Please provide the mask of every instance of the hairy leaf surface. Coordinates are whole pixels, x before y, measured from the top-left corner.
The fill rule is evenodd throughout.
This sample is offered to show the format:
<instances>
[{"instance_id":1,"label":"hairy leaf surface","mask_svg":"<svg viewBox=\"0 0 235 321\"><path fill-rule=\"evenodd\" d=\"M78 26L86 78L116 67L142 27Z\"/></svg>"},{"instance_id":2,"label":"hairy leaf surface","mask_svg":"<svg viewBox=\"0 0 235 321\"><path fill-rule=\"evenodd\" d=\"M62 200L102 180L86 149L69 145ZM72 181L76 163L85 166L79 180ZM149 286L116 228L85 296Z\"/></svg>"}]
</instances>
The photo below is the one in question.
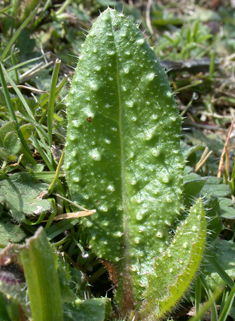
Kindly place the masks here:
<instances>
[{"instance_id":1,"label":"hairy leaf surface","mask_svg":"<svg viewBox=\"0 0 235 321\"><path fill-rule=\"evenodd\" d=\"M105 262L117 291L116 299L121 307L124 303L126 309L131 309L136 302L141 299L141 294L148 284L146 274L154 271L154 258L167 249L170 243L170 232L174 227L181 205L183 161L180 150L180 140L181 120L176 109L173 96L165 73L152 50L136 25L120 13L108 8L95 22L85 41L67 100L68 126L65 166L68 182L73 200L89 209L96 209L97 213L83 221L90 235L90 243L95 253Z\"/></svg>"},{"instance_id":2,"label":"hairy leaf surface","mask_svg":"<svg viewBox=\"0 0 235 321\"><path fill-rule=\"evenodd\" d=\"M143 295L147 300L143 307L144 320L159 320L173 309L181 298L190 285L197 271L202 260L206 237L206 220L202 201L200 198L190 211L190 213L186 220L177 228L174 239L169 247L155 262L155 273L148 275L148 286L147 290Z\"/></svg>"}]
</instances>

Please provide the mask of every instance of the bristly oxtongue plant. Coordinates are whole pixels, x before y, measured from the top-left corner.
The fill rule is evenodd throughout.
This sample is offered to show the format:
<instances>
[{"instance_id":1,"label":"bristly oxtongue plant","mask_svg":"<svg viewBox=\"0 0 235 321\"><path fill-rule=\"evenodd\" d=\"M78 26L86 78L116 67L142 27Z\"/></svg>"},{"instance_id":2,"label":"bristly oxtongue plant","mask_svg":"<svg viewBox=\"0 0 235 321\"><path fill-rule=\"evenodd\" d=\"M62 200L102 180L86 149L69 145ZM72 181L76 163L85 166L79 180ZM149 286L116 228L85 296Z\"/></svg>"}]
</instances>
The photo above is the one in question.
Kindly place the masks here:
<instances>
[{"instance_id":1,"label":"bristly oxtongue plant","mask_svg":"<svg viewBox=\"0 0 235 321\"><path fill-rule=\"evenodd\" d=\"M96 209L96 214L83 220L89 235L91 248L107 268L115 288L115 301L118 305L122 314L126 315L131 311L138 308L141 320L157 320L172 310L188 288L194 277L202 258L206 234L206 224L202 201L198 200L192 208L186 220L179 224L172 241L173 230L179 221L182 208L182 182L184 163L180 148L181 117L177 113L173 95L164 70L160 66L155 54L136 25L122 14L108 8L95 22L85 41L67 100L68 126L65 167L67 179L73 200L89 209Z\"/></svg>"}]
</instances>

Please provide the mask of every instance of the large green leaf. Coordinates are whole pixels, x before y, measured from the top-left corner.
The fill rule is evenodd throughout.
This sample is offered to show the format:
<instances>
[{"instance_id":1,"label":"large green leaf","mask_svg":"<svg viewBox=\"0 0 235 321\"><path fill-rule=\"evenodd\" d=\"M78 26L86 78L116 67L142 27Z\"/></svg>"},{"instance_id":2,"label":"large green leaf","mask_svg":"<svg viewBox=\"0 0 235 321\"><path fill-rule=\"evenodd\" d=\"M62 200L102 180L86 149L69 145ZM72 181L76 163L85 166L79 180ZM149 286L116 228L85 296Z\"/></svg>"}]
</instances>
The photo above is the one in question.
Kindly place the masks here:
<instances>
[{"instance_id":1,"label":"large green leaf","mask_svg":"<svg viewBox=\"0 0 235 321\"><path fill-rule=\"evenodd\" d=\"M177 112L168 80L155 55L136 25L116 11L108 9L97 19L85 41L67 101L68 111L68 128L65 166L67 173L67 179L73 200L89 209L95 208L97 213L84 221L90 236L91 247L98 257L102 258L117 289L116 298L118 304L126 310L132 309L135 303L141 299L141 294L148 284L146 274L154 272L154 258L164 251L170 244L171 232L176 223L181 204L183 161L180 149L180 141L181 119Z\"/></svg>"}]
</instances>

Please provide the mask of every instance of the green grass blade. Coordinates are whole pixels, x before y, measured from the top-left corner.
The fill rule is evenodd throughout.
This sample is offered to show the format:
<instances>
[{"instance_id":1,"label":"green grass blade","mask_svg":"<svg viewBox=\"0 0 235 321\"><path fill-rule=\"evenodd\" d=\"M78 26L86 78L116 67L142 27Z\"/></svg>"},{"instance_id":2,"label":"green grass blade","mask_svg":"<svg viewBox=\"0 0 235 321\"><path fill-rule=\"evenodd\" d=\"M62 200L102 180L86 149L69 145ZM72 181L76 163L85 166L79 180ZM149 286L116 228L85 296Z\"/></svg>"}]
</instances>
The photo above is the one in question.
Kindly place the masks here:
<instances>
[{"instance_id":1,"label":"green grass blade","mask_svg":"<svg viewBox=\"0 0 235 321\"><path fill-rule=\"evenodd\" d=\"M48 136L46 132L41 124L35 120L34 116L26 100L12 79L9 75L7 71L4 67L2 64L3 71L6 78L13 88L21 101L27 112L28 113L27 120L31 123L35 125L35 128L40 138L41 143L42 143L44 148L51 159L51 154L50 149L49 149L47 144L46 143L45 138L48 138Z\"/></svg>"},{"instance_id":2,"label":"green grass blade","mask_svg":"<svg viewBox=\"0 0 235 321\"><path fill-rule=\"evenodd\" d=\"M25 28L35 15L37 11L39 6L37 6L31 13L28 17L17 30L14 34L13 36L8 43L3 52L0 58L0 61L3 62L3 61L6 57L12 46L24 28Z\"/></svg>"},{"instance_id":3,"label":"green grass blade","mask_svg":"<svg viewBox=\"0 0 235 321\"><path fill-rule=\"evenodd\" d=\"M199 313L201 301L201 283L200 276L197 276L195 290L195 305L196 313ZM201 319L197 320L200 321L201 321Z\"/></svg>"},{"instance_id":4,"label":"green grass blade","mask_svg":"<svg viewBox=\"0 0 235 321\"><path fill-rule=\"evenodd\" d=\"M11 5L5 7L1 9L0 10L0 14L6 13L8 10L12 8L13 4L9 4Z\"/></svg>"},{"instance_id":5,"label":"green grass blade","mask_svg":"<svg viewBox=\"0 0 235 321\"><path fill-rule=\"evenodd\" d=\"M49 99L48 108L48 127L49 145L51 148L52 144L52 134L53 122L54 106L56 90L56 86L58 78L59 71L61 62L59 59L56 59L53 73Z\"/></svg>"},{"instance_id":6,"label":"green grass blade","mask_svg":"<svg viewBox=\"0 0 235 321\"><path fill-rule=\"evenodd\" d=\"M31 139L32 139L34 146L37 150L43 159L45 163L49 169L50 171L54 171L54 168L50 161L49 157L45 154L38 141L36 137L32 135Z\"/></svg>"},{"instance_id":7,"label":"green grass blade","mask_svg":"<svg viewBox=\"0 0 235 321\"><path fill-rule=\"evenodd\" d=\"M59 8L56 12L56 16L58 16L63 13L67 6L71 4L70 3L73 1L71 0L67 0L61 5L60 10Z\"/></svg>"},{"instance_id":8,"label":"green grass blade","mask_svg":"<svg viewBox=\"0 0 235 321\"><path fill-rule=\"evenodd\" d=\"M4 94L9 112L12 119L13 120L14 120L16 125L17 133L22 144L22 147L25 152L24 154L27 159L33 164L34 164L35 166L36 162L32 156L30 151L24 138L21 132L15 113L10 97L5 80L3 73L3 66L0 62L0 78L2 85Z\"/></svg>"},{"instance_id":9,"label":"green grass blade","mask_svg":"<svg viewBox=\"0 0 235 321\"><path fill-rule=\"evenodd\" d=\"M9 75L8 71L6 70L2 64L1 64L3 71L4 75L6 78L6 79L11 85L20 99L26 110L31 120L31 122L35 124L36 125L37 123L32 112L25 99L23 96L15 83Z\"/></svg>"},{"instance_id":10,"label":"green grass blade","mask_svg":"<svg viewBox=\"0 0 235 321\"><path fill-rule=\"evenodd\" d=\"M14 67L16 64L14 53L15 45L13 45L11 49L11 60ZM19 84L19 77L17 68L13 69L15 70L15 75L17 84Z\"/></svg>"},{"instance_id":11,"label":"green grass blade","mask_svg":"<svg viewBox=\"0 0 235 321\"><path fill-rule=\"evenodd\" d=\"M222 314L224 308L227 301L228 300L229 292L230 289L227 287L223 292L223 296L222 294L220 309L219 316L220 318L221 312Z\"/></svg>"},{"instance_id":12,"label":"green grass blade","mask_svg":"<svg viewBox=\"0 0 235 321\"><path fill-rule=\"evenodd\" d=\"M73 227L74 226L79 223L79 221L78 219L74 219L72 220L64 220L57 223L52 226L46 231L48 239L48 240L52 240L53 239L57 236Z\"/></svg>"},{"instance_id":13,"label":"green grass blade","mask_svg":"<svg viewBox=\"0 0 235 321\"><path fill-rule=\"evenodd\" d=\"M200 276L201 284L203 287L207 295L208 299L209 300L213 294L210 289L206 282L205 278L201 275ZM215 300L211 306L211 321L218 321L218 317L217 312L216 303ZM199 313L199 311L196 312Z\"/></svg>"},{"instance_id":14,"label":"green grass blade","mask_svg":"<svg viewBox=\"0 0 235 321\"><path fill-rule=\"evenodd\" d=\"M64 78L61 82L56 89L56 97L58 96L61 89L62 89L66 82L68 78L68 76ZM40 102L40 106L40 107L44 107L47 103L49 99L49 96L47 97ZM39 106L38 104L36 107L37 109ZM42 119L42 123L44 120L45 119Z\"/></svg>"},{"instance_id":15,"label":"green grass blade","mask_svg":"<svg viewBox=\"0 0 235 321\"><path fill-rule=\"evenodd\" d=\"M35 225L37 225L41 223L44 219L46 215L47 214L41 214L37 220L38 221L31 221L27 219L26 218L24 222L28 225L32 225L30 226Z\"/></svg>"},{"instance_id":16,"label":"green grass blade","mask_svg":"<svg viewBox=\"0 0 235 321\"><path fill-rule=\"evenodd\" d=\"M206 254L206 258L208 262L212 265L215 270L220 276L223 280L230 288L231 289L233 288L234 284L233 280L231 278L221 266L218 262L214 255L207 249Z\"/></svg>"},{"instance_id":17,"label":"green grass blade","mask_svg":"<svg viewBox=\"0 0 235 321\"><path fill-rule=\"evenodd\" d=\"M234 286L232 288L228 298L223 308L223 310L220 315L219 320L220 321L224 321L226 320L232 306L234 300L235 292L235 283Z\"/></svg>"},{"instance_id":18,"label":"green grass blade","mask_svg":"<svg viewBox=\"0 0 235 321\"><path fill-rule=\"evenodd\" d=\"M210 66L209 71L210 77L213 77L214 76L215 68L215 52L213 52L211 56Z\"/></svg>"},{"instance_id":19,"label":"green grass blade","mask_svg":"<svg viewBox=\"0 0 235 321\"><path fill-rule=\"evenodd\" d=\"M55 175L55 171L51 171L45 172L45 171L43 172L37 172L29 173L29 175L31 175L36 179L38 179L43 180L47 182L50 182L54 179ZM59 175L59 177L65 177L65 173L64 172L60 172Z\"/></svg>"},{"instance_id":20,"label":"green grass blade","mask_svg":"<svg viewBox=\"0 0 235 321\"><path fill-rule=\"evenodd\" d=\"M177 92L177 93L184 90L188 89L192 87L200 85L202 82L202 80L197 80L195 81L190 84L176 89L175 92Z\"/></svg>"},{"instance_id":21,"label":"green grass blade","mask_svg":"<svg viewBox=\"0 0 235 321\"><path fill-rule=\"evenodd\" d=\"M56 214L57 214L56 207L56 203L54 198L49 200L51 201L52 204L54 209L54 210L50 215L44 228L45 230L46 231L51 225L53 221Z\"/></svg>"},{"instance_id":22,"label":"green grass blade","mask_svg":"<svg viewBox=\"0 0 235 321\"><path fill-rule=\"evenodd\" d=\"M60 288L57 274L55 254L52 249L42 228L39 228L35 235L26 241L26 245L20 252L25 274L33 319L35 321L63 321L63 315Z\"/></svg>"},{"instance_id":23,"label":"green grass blade","mask_svg":"<svg viewBox=\"0 0 235 321\"><path fill-rule=\"evenodd\" d=\"M49 195L50 194L51 194L57 182L59 182L59 180L60 168L61 168L64 156L64 152L63 152L60 158L57 168L56 167L55 177L54 177L52 182L48 188Z\"/></svg>"},{"instance_id":24,"label":"green grass blade","mask_svg":"<svg viewBox=\"0 0 235 321\"><path fill-rule=\"evenodd\" d=\"M45 18L45 13L50 6L51 2L51 0L47 0L46 2L44 1L39 3L42 5L44 4L43 8L41 9L39 14L37 18L34 22L33 25L34 29L36 29L39 24L40 24L43 19L44 16Z\"/></svg>"},{"instance_id":25,"label":"green grass blade","mask_svg":"<svg viewBox=\"0 0 235 321\"><path fill-rule=\"evenodd\" d=\"M218 299L221 294L223 290L222 286L221 288L220 286L213 294L210 298L201 308L198 314L195 316L189 319L189 321L199 321L202 317L207 311L214 302Z\"/></svg>"},{"instance_id":26,"label":"green grass blade","mask_svg":"<svg viewBox=\"0 0 235 321\"><path fill-rule=\"evenodd\" d=\"M46 53L44 54L39 57L33 58L19 63L7 69L8 72L12 71L16 69L18 69L32 63L42 59L44 57L49 53Z\"/></svg>"}]
</instances>

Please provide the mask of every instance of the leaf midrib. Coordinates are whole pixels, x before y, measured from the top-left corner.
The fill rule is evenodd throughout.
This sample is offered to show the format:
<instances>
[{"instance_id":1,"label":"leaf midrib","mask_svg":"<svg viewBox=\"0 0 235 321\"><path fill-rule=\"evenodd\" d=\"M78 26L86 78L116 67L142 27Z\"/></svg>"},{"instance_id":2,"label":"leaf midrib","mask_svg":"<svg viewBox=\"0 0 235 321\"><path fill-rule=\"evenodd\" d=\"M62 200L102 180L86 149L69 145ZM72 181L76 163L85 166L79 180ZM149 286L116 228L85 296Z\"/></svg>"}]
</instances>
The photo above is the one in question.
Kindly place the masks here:
<instances>
[{"instance_id":1,"label":"leaf midrib","mask_svg":"<svg viewBox=\"0 0 235 321\"><path fill-rule=\"evenodd\" d=\"M122 197L123 219L123 231L124 241L125 247L122 259L124 264L120 264L124 270L127 265L128 261L128 247L129 249L128 234L124 231L128 231L127 226L127 222L128 210L126 200L126 195L125 172L125 168L124 161L125 163L124 152L124 148L123 125L123 106L121 97L120 82L119 78L118 55L118 49L116 45L115 36L113 30L114 30L111 16L111 24L113 36L114 44L116 55L116 67L115 65L116 73L116 78L118 98L119 116L118 120L119 128L120 149L121 153L120 161L121 165L121 183ZM133 291L129 289L125 289L126 281L123 280L124 303L124 311L125 309L129 310L131 307L127 306L133 304L133 298L129 296L126 301L125 296L126 292L131 293ZM123 273L123 278L124 280L124 275L127 273ZM127 285L130 286L130 284Z\"/></svg>"},{"instance_id":2,"label":"leaf midrib","mask_svg":"<svg viewBox=\"0 0 235 321\"><path fill-rule=\"evenodd\" d=\"M123 115L123 111L121 101L120 83L119 78L118 57L118 51L116 45L114 32L113 35L114 43L116 55L116 76L117 88L118 96L119 116L118 120L119 130L120 147L121 155L120 159L121 167L121 182L122 198L123 218L123 229L126 230L126 222L125 218L127 212L126 199L125 195L126 191L125 184L125 179L124 162L124 147L123 130L122 123ZM112 16L111 18L111 25L112 23ZM113 27L112 25L112 29L113 31Z\"/></svg>"}]
</instances>

